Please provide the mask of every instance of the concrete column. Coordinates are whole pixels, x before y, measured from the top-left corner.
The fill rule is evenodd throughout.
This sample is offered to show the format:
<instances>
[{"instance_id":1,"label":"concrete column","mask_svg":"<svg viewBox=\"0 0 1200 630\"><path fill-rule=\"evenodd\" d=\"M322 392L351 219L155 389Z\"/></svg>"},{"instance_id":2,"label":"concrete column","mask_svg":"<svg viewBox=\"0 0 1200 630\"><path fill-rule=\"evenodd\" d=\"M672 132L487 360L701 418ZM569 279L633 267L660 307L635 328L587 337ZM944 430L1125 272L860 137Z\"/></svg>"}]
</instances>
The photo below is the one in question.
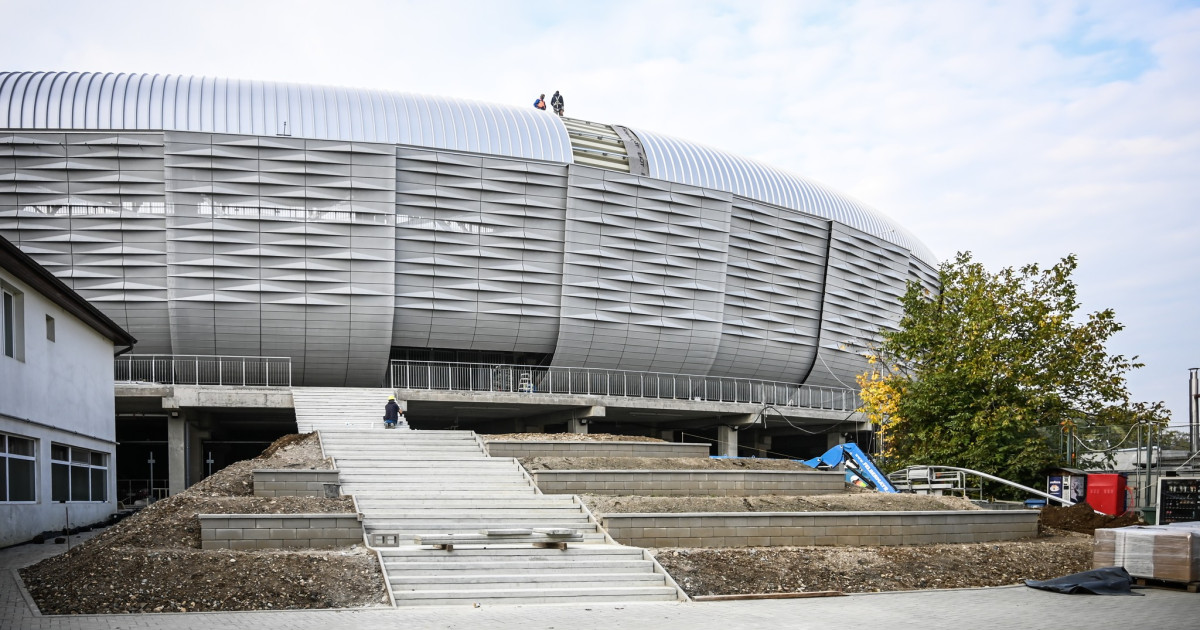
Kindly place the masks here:
<instances>
[{"instance_id":1,"label":"concrete column","mask_svg":"<svg viewBox=\"0 0 1200 630\"><path fill-rule=\"evenodd\" d=\"M171 410L167 420L168 446L168 494L174 495L184 490L186 486L187 458L187 432L186 419L183 412Z\"/></svg>"},{"instance_id":2,"label":"concrete column","mask_svg":"<svg viewBox=\"0 0 1200 630\"><path fill-rule=\"evenodd\" d=\"M188 472L185 485L188 487L205 477L207 453L203 448L203 440L210 437L210 432L198 430L195 426L189 425L187 433L188 437L188 447L187 451L188 463Z\"/></svg>"},{"instance_id":3,"label":"concrete column","mask_svg":"<svg viewBox=\"0 0 1200 630\"><path fill-rule=\"evenodd\" d=\"M840 432L826 433L826 450L845 443L844 437Z\"/></svg>"},{"instance_id":4,"label":"concrete column","mask_svg":"<svg viewBox=\"0 0 1200 630\"><path fill-rule=\"evenodd\" d=\"M759 452L759 457L767 458L771 457L770 450L772 446L772 436L768 435L760 435L756 441L757 443L756 448Z\"/></svg>"},{"instance_id":5,"label":"concrete column","mask_svg":"<svg viewBox=\"0 0 1200 630\"><path fill-rule=\"evenodd\" d=\"M718 428L718 443L717 454L723 456L736 457L738 453L738 434L732 427L725 425L720 425Z\"/></svg>"},{"instance_id":6,"label":"concrete column","mask_svg":"<svg viewBox=\"0 0 1200 630\"><path fill-rule=\"evenodd\" d=\"M588 434L588 428L587 419L573 419L568 419L567 430L569 433L582 434Z\"/></svg>"},{"instance_id":7,"label":"concrete column","mask_svg":"<svg viewBox=\"0 0 1200 630\"><path fill-rule=\"evenodd\" d=\"M675 430L662 430L660 433L660 438L667 442L675 442Z\"/></svg>"}]
</instances>

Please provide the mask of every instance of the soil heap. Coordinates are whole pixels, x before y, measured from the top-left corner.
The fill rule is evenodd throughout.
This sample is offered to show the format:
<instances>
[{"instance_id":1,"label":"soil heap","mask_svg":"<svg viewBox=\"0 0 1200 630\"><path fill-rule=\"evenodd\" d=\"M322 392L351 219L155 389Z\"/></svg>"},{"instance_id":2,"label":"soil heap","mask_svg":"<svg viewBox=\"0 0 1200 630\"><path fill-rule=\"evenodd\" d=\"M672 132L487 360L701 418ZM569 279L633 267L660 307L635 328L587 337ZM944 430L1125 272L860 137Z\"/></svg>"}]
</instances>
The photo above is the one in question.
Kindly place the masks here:
<instances>
[{"instance_id":1,"label":"soil heap","mask_svg":"<svg viewBox=\"0 0 1200 630\"><path fill-rule=\"evenodd\" d=\"M353 502L347 497L332 499L312 497L252 497L251 470L275 468L331 468L330 462L323 458L315 434L283 436L255 459L238 462L209 477L184 492L155 503L68 552L21 570L21 576L43 614L76 614L203 611L354 607L388 603L375 554L361 547L326 550L299 549L250 551L201 550L198 514L353 513Z\"/></svg>"}]
</instances>

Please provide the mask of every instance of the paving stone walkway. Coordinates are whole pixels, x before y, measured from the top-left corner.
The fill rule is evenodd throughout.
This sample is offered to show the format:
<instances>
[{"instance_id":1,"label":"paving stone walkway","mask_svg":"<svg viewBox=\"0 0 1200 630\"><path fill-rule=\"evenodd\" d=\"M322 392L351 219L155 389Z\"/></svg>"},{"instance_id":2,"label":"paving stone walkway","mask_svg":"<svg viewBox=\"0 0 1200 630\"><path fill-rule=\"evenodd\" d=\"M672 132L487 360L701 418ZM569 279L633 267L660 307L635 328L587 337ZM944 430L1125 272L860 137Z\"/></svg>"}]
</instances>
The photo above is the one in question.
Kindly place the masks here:
<instances>
[{"instance_id":1,"label":"paving stone walkway","mask_svg":"<svg viewBox=\"0 0 1200 630\"><path fill-rule=\"evenodd\" d=\"M592 605L543 605L344 610L118 615L40 616L32 609L16 580L15 570L66 550L66 545L29 545L0 550L0 625L1 629L102 630L162 628L176 630L217 628L267 630L278 628L307 630L425 628L468 629L485 628L542 629L589 629L684 628L691 630L842 628L860 630L918 627L924 630L977 630L1008 629L1097 630L1150 627L1155 630L1194 630L1200 626L1200 594L1151 589L1139 597L1065 596L1020 587L853 595L833 598L695 603L640 603ZM72 537L72 545L90 535Z\"/></svg>"}]
</instances>

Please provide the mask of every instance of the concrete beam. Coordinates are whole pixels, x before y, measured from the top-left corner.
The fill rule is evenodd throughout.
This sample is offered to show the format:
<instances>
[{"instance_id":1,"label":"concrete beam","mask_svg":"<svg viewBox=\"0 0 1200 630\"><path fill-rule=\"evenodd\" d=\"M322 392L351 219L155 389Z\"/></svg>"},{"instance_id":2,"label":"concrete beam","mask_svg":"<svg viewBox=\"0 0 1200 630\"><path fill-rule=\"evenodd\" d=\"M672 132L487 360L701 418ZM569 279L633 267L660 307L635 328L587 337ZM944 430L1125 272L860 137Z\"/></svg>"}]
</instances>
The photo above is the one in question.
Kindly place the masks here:
<instances>
[{"instance_id":1,"label":"concrete beam","mask_svg":"<svg viewBox=\"0 0 1200 630\"><path fill-rule=\"evenodd\" d=\"M604 418L606 414L606 407L597 405L590 405L526 416L523 420L527 426L531 425L540 426L562 422L568 422L598 418Z\"/></svg>"}]
</instances>

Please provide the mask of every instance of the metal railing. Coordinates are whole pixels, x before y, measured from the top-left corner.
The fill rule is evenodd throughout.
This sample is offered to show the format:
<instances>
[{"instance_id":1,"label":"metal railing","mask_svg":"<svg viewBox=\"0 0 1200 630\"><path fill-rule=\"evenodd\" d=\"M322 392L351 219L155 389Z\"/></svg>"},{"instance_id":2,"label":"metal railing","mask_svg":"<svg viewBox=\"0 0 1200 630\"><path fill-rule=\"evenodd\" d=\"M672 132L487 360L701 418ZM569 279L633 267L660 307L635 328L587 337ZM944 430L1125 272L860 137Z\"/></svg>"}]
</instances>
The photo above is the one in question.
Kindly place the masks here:
<instances>
[{"instance_id":1,"label":"metal railing","mask_svg":"<svg viewBox=\"0 0 1200 630\"><path fill-rule=\"evenodd\" d=\"M407 361L392 361L388 372L390 388L461 391L488 391L537 394L541 393L631 397L754 404L851 412L862 406L857 390L746 379L585 368L531 366L499 364Z\"/></svg>"},{"instance_id":2,"label":"metal railing","mask_svg":"<svg viewBox=\"0 0 1200 630\"><path fill-rule=\"evenodd\" d=\"M115 359L115 382L144 382L185 385L207 385L261 387L287 387L291 385L291 359L287 357L257 357L186 355L122 355Z\"/></svg>"}]
</instances>

